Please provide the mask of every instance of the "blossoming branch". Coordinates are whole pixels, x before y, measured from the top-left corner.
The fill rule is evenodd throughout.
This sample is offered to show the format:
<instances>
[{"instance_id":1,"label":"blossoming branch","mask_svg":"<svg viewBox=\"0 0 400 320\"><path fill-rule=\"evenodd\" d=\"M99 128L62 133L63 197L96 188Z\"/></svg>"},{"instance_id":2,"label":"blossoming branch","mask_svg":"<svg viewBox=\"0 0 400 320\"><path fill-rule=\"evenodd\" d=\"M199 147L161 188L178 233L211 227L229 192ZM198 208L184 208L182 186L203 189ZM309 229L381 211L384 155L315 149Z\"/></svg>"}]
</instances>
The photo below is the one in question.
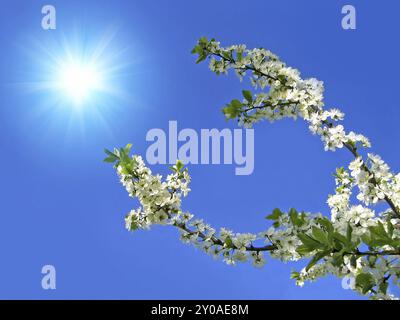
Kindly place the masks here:
<instances>
[{"instance_id":1,"label":"blossoming branch","mask_svg":"<svg viewBox=\"0 0 400 320\"><path fill-rule=\"evenodd\" d=\"M290 209L287 214L276 208L267 218L273 223L268 229L257 234L237 233L225 228L218 230L182 209L182 198L188 195L190 178L187 168L179 161L171 168L173 172L165 178L151 172L139 155L130 156L131 145L112 151L106 150L107 155L106 162L113 163L123 185L131 197L139 198L140 207L130 212L125 219L127 230L148 229L152 224L171 225L180 231L182 241L194 245L212 256L221 257L228 264L233 265L239 262L251 261L255 266L263 266L265 262L265 253L284 262L309 259L308 266L298 272L292 272L292 276L301 287L305 281L314 281L330 273L340 278L350 277L355 279L354 290L373 299L396 299L389 291L395 286L400 286L400 174L393 174L388 165L377 155L369 153L363 159L360 150L370 148L370 142L365 136L351 131L347 132L340 122L345 116L338 108L324 109L323 83L315 79L302 79L298 70L287 66L275 55L266 49L248 49L243 45L223 47L215 39L209 40L202 37L191 52L198 55L197 63L209 59L210 70L219 75L233 70L241 81L247 77L255 89L263 89L259 94L243 89L242 98L233 100L222 109L226 119L236 119L241 126L252 127L254 123L264 120L272 122L285 118L301 118L306 122L312 134L320 136L326 151L346 148L355 158L345 167L336 168L335 178L337 187L334 194L328 196L327 202L331 210L330 219L323 215ZM388 207L380 212L375 211L377 203L385 203ZM352 203L352 193L356 194L356 202Z\"/></svg>"}]
</instances>

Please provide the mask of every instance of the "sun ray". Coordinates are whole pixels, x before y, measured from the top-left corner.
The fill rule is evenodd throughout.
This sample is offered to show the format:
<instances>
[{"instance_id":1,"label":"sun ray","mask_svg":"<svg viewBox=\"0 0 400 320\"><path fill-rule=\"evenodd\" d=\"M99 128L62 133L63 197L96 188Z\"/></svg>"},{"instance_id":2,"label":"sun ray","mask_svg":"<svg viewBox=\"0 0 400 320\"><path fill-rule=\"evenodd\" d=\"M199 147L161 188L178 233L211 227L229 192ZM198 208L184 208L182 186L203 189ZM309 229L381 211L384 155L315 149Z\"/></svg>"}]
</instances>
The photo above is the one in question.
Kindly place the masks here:
<instances>
[{"instance_id":1,"label":"sun ray","mask_svg":"<svg viewBox=\"0 0 400 320\"><path fill-rule=\"evenodd\" d=\"M127 89L136 76L132 71L133 67L138 68L137 61L132 61L132 46L122 45L116 40L117 30L111 27L108 31L96 34L78 29L73 32L69 32L67 38L64 34L50 35L44 40L39 41L31 35L29 39L25 39L24 44L19 46L24 59L19 67L20 75L11 85L18 87L19 92L23 92L32 96L34 102L29 109L30 114L38 121L46 119L55 125L50 130L63 131L73 127L74 135L85 131L77 128L83 126L100 127L107 132L111 132L110 113L118 112L118 108L135 103L133 91Z\"/></svg>"}]
</instances>

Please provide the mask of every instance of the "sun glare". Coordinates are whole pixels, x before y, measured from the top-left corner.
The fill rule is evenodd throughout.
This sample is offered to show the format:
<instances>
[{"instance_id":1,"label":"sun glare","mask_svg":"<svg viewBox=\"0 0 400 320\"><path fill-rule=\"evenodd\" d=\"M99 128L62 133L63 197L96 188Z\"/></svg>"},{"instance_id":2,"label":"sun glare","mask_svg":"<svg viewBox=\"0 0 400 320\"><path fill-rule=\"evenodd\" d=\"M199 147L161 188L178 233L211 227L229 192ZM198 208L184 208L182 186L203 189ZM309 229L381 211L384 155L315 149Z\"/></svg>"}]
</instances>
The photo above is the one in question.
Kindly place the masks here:
<instances>
[{"instance_id":1,"label":"sun glare","mask_svg":"<svg viewBox=\"0 0 400 320\"><path fill-rule=\"evenodd\" d=\"M122 104L131 99L131 92L126 92L126 77L131 71L131 58L128 54L128 47L122 46L114 39L117 31L114 27L102 33L94 35L85 30L70 31L69 36L62 35L55 38L51 37L44 42L40 42L35 39L31 39L32 45L24 48L28 63L23 68L25 81L20 84L28 94L36 93L36 109L47 113L51 112L55 117L64 117L69 116L73 119L79 118L83 125L83 119L93 118L98 122L106 122L106 113L116 109Z\"/></svg>"},{"instance_id":2,"label":"sun glare","mask_svg":"<svg viewBox=\"0 0 400 320\"><path fill-rule=\"evenodd\" d=\"M96 91L100 91L102 87L102 80L101 73L95 65L80 63L73 62L62 66L60 71L59 78L59 83L58 87L70 98L76 103L81 103L92 94Z\"/></svg>"}]
</instances>

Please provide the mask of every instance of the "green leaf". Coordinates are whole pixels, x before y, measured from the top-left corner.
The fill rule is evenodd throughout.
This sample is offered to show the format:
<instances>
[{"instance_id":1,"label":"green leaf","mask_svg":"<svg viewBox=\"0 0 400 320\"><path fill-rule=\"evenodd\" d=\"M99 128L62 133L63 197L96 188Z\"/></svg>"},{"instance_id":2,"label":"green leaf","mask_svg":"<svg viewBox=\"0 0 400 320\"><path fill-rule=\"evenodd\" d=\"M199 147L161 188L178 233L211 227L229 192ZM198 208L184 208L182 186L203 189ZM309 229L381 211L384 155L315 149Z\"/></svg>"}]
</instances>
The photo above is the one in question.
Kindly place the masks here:
<instances>
[{"instance_id":1,"label":"green leaf","mask_svg":"<svg viewBox=\"0 0 400 320\"><path fill-rule=\"evenodd\" d=\"M136 217L132 217L130 225L130 231L133 231L138 229L137 217L136 219Z\"/></svg>"},{"instance_id":2,"label":"green leaf","mask_svg":"<svg viewBox=\"0 0 400 320\"><path fill-rule=\"evenodd\" d=\"M199 63L207 58L208 54L207 49L208 42L209 43L206 37L203 37L199 39L197 45L192 49L191 53L194 54L198 54L198 59L197 57L196 63Z\"/></svg>"},{"instance_id":3,"label":"green leaf","mask_svg":"<svg viewBox=\"0 0 400 320\"><path fill-rule=\"evenodd\" d=\"M300 254L302 256L308 255L311 252L315 250L308 248L310 247L303 245L299 245L301 246L297 247L296 252Z\"/></svg>"},{"instance_id":4,"label":"green leaf","mask_svg":"<svg viewBox=\"0 0 400 320\"><path fill-rule=\"evenodd\" d=\"M226 60L230 60L232 59L232 55L231 51L222 51L222 55Z\"/></svg>"},{"instance_id":5,"label":"green leaf","mask_svg":"<svg viewBox=\"0 0 400 320\"><path fill-rule=\"evenodd\" d=\"M378 221L378 225L377 226L373 226L369 228L371 233L382 238L386 238L390 239L390 238L386 232L386 231L382 222Z\"/></svg>"},{"instance_id":6,"label":"green leaf","mask_svg":"<svg viewBox=\"0 0 400 320\"><path fill-rule=\"evenodd\" d=\"M281 74L279 76L278 74L278 79L280 82L284 84L285 82L286 84L286 76Z\"/></svg>"},{"instance_id":7,"label":"green leaf","mask_svg":"<svg viewBox=\"0 0 400 320\"><path fill-rule=\"evenodd\" d=\"M199 63L207 58L207 54L205 50L205 49L198 45L196 46L195 46L191 52L193 54L198 54L198 58L196 59L196 63Z\"/></svg>"},{"instance_id":8,"label":"green leaf","mask_svg":"<svg viewBox=\"0 0 400 320\"><path fill-rule=\"evenodd\" d=\"M369 257L368 255L368 262L370 267L374 267L376 262L378 258L378 257L374 255L370 255Z\"/></svg>"},{"instance_id":9,"label":"green leaf","mask_svg":"<svg viewBox=\"0 0 400 320\"><path fill-rule=\"evenodd\" d=\"M320 225L324 227L329 234L333 233L334 229L331 221L325 217L317 219L317 221Z\"/></svg>"},{"instance_id":10,"label":"green leaf","mask_svg":"<svg viewBox=\"0 0 400 320\"><path fill-rule=\"evenodd\" d=\"M231 101L231 104L234 108L239 109L242 107L242 104L239 100L235 99Z\"/></svg>"},{"instance_id":11,"label":"green leaf","mask_svg":"<svg viewBox=\"0 0 400 320\"><path fill-rule=\"evenodd\" d=\"M206 36L202 36L198 41L199 45L204 46L206 46L208 43L209 42ZM214 40L213 38L212 40Z\"/></svg>"},{"instance_id":12,"label":"green leaf","mask_svg":"<svg viewBox=\"0 0 400 320\"><path fill-rule=\"evenodd\" d=\"M328 238L328 235L323 230L316 227L312 227L312 233L313 237L321 243L325 244L328 246L332 245L331 244Z\"/></svg>"},{"instance_id":13,"label":"green leaf","mask_svg":"<svg viewBox=\"0 0 400 320\"><path fill-rule=\"evenodd\" d=\"M130 153L130 151L132 147L132 145L133 144L129 143L125 146L125 152L128 156Z\"/></svg>"},{"instance_id":14,"label":"green leaf","mask_svg":"<svg viewBox=\"0 0 400 320\"><path fill-rule=\"evenodd\" d=\"M341 234L337 232L334 232L333 234L333 238L335 239L344 245L347 246L348 242L346 237Z\"/></svg>"},{"instance_id":15,"label":"green leaf","mask_svg":"<svg viewBox=\"0 0 400 320\"><path fill-rule=\"evenodd\" d=\"M370 247L375 247L376 245L374 241L370 235L371 234L365 234L361 236L362 241L367 245Z\"/></svg>"},{"instance_id":16,"label":"green leaf","mask_svg":"<svg viewBox=\"0 0 400 320\"><path fill-rule=\"evenodd\" d=\"M342 266L344 262L343 257L343 250L339 251L341 252L337 252L333 254L332 259L333 257L332 262L332 264L337 267L338 267Z\"/></svg>"},{"instance_id":17,"label":"green leaf","mask_svg":"<svg viewBox=\"0 0 400 320\"><path fill-rule=\"evenodd\" d=\"M227 238L226 236L225 243L226 247L231 248L233 248L234 247L232 239L228 236Z\"/></svg>"},{"instance_id":18,"label":"green leaf","mask_svg":"<svg viewBox=\"0 0 400 320\"><path fill-rule=\"evenodd\" d=\"M243 90L242 92L243 96L247 101L248 103L252 103L253 101L252 93L251 92L247 90Z\"/></svg>"},{"instance_id":19,"label":"green leaf","mask_svg":"<svg viewBox=\"0 0 400 320\"><path fill-rule=\"evenodd\" d=\"M336 239L333 239L333 248L337 251L341 251L344 247L344 246L341 242Z\"/></svg>"},{"instance_id":20,"label":"green leaf","mask_svg":"<svg viewBox=\"0 0 400 320\"><path fill-rule=\"evenodd\" d=\"M393 238L394 227L393 224L389 221L387 221L388 232L388 236L391 238Z\"/></svg>"},{"instance_id":21,"label":"green leaf","mask_svg":"<svg viewBox=\"0 0 400 320\"><path fill-rule=\"evenodd\" d=\"M289 211L289 215L290 221L294 226L301 227L303 224L304 217L299 218L299 214L296 209L292 208Z\"/></svg>"},{"instance_id":22,"label":"green leaf","mask_svg":"<svg viewBox=\"0 0 400 320\"><path fill-rule=\"evenodd\" d=\"M372 274L368 273L360 273L356 278L356 287L358 287L362 292L364 294L368 293L374 286L375 284Z\"/></svg>"},{"instance_id":23,"label":"green leaf","mask_svg":"<svg viewBox=\"0 0 400 320\"><path fill-rule=\"evenodd\" d=\"M109 150L108 149L104 149L104 151L107 155L111 156L115 156L115 154Z\"/></svg>"},{"instance_id":24,"label":"green leaf","mask_svg":"<svg viewBox=\"0 0 400 320\"><path fill-rule=\"evenodd\" d=\"M119 160L119 158L116 154L112 152L107 149L104 149L104 151L108 156L102 161L109 163L113 163Z\"/></svg>"},{"instance_id":25,"label":"green leaf","mask_svg":"<svg viewBox=\"0 0 400 320\"><path fill-rule=\"evenodd\" d=\"M379 288L379 292L383 293L384 294L388 293L387 292L388 286L389 286L388 282L384 281L380 283Z\"/></svg>"},{"instance_id":26,"label":"green leaf","mask_svg":"<svg viewBox=\"0 0 400 320\"><path fill-rule=\"evenodd\" d=\"M296 271L292 271L291 274L290 278L292 279L296 279L296 280L300 279L300 273Z\"/></svg>"},{"instance_id":27,"label":"green leaf","mask_svg":"<svg viewBox=\"0 0 400 320\"><path fill-rule=\"evenodd\" d=\"M337 168L335 173L332 175L336 178L338 178L343 175L345 171L344 167L340 167L338 168Z\"/></svg>"},{"instance_id":28,"label":"green leaf","mask_svg":"<svg viewBox=\"0 0 400 320\"><path fill-rule=\"evenodd\" d=\"M196 65L197 64L203 61L207 58L207 54L203 52L204 53L199 54L199 56L196 61Z\"/></svg>"},{"instance_id":29,"label":"green leaf","mask_svg":"<svg viewBox=\"0 0 400 320\"><path fill-rule=\"evenodd\" d=\"M242 104L239 100L235 99L236 100L232 100L226 107L225 106L222 110L227 119L233 119L240 115L242 106Z\"/></svg>"},{"instance_id":30,"label":"green leaf","mask_svg":"<svg viewBox=\"0 0 400 320\"><path fill-rule=\"evenodd\" d=\"M129 154L131 146L129 143L125 148L122 148L122 146L119 150L119 154L121 161L125 164L131 163L130 162L131 158L130 160Z\"/></svg>"},{"instance_id":31,"label":"green leaf","mask_svg":"<svg viewBox=\"0 0 400 320\"><path fill-rule=\"evenodd\" d=\"M280 209L276 208L275 208L271 214L265 217L266 219L276 221L273 224L274 227L277 228L280 226L279 219L284 214Z\"/></svg>"},{"instance_id":32,"label":"green leaf","mask_svg":"<svg viewBox=\"0 0 400 320\"><path fill-rule=\"evenodd\" d=\"M320 260L326 256L330 253L330 250L324 250L319 252L314 256L306 267L306 271L307 271L311 268Z\"/></svg>"},{"instance_id":33,"label":"green leaf","mask_svg":"<svg viewBox=\"0 0 400 320\"><path fill-rule=\"evenodd\" d=\"M299 233L298 236L301 241L302 241L303 245L307 247L311 251L318 249L324 249L325 247L324 245L315 239L308 235L304 233Z\"/></svg>"},{"instance_id":34,"label":"green leaf","mask_svg":"<svg viewBox=\"0 0 400 320\"><path fill-rule=\"evenodd\" d=\"M369 238L368 238L364 236L362 240L370 246L373 247L388 245L396 246L397 242L396 240L392 239L390 228L392 227L388 226L389 232L390 233L386 232L384 225L379 221L377 226L370 226L369 229L370 234ZM369 243L365 242L368 241L369 239Z\"/></svg>"},{"instance_id":35,"label":"green leaf","mask_svg":"<svg viewBox=\"0 0 400 320\"><path fill-rule=\"evenodd\" d=\"M266 219L271 220L278 220L283 214L280 209L276 208L275 208L272 213L273 214L271 214L267 216L266 215Z\"/></svg>"},{"instance_id":36,"label":"green leaf","mask_svg":"<svg viewBox=\"0 0 400 320\"><path fill-rule=\"evenodd\" d=\"M176 163L176 168L178 172L181 172L182 168L183 170L184 165L182 161L178 160Z\"/></svg>"},{"instance_id":37,"label":"green leaf","mask_svg":"<svg viewBox=\"0 0 400 320\"><path fill-rule=\"evenodd\" d=\"M109 163L113 163L117 161L119 159L115 156L111 156L104 158L104 160L102 161Z\"/></svg>"},{"instance_id":38,"label":"green leaf","mask_svg":"<svg viewBox=\"0 0 400 320\"><path fill-rule=\"evenodd\" d=\"M347 241L349 243L351 243L352 233L353 230L350 224L348 223L346 235Z\"/></svg>"},{"instance_id":39,"label":"green leaf","mask_svg":"<svg viewBox=\"0 0 400 320\"><path fill-rule=\"evenodd\" d=\"M353 268L356 268L357 264L357 257L355 255L351 255L350 259L350 263Z\"/></svg>"}]
</instances>

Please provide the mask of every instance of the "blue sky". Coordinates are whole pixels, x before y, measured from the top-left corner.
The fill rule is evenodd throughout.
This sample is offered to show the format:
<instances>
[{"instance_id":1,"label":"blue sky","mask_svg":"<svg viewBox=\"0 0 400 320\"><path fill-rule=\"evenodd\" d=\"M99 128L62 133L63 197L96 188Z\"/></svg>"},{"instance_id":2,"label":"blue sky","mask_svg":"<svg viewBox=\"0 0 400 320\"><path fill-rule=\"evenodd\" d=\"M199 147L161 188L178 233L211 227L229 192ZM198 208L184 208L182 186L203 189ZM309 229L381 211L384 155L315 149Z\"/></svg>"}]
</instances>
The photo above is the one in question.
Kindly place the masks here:
<instances>
[{"instance_id":1,"label":"blue sky","mask_svg":"<svg viewBox=\"0 0 400 320\"><path fill-rule=\"evenodd\" d=\"M367 135L373 143L373 151L383 156L395 171L399 171L400 135L398 128L400 112L397 96L400 46L397 40L400 5L397 1L320 1L316 0L242 1L92 1L49 1L57 9L57 30L43 31L40 26L42 1L5 0L0 13L0 137L1 213L0 234L2 261L0 268L0 298L21 298L200 299L358 299L356 293L342 289L340 280L330 277L298 289L289 278L291 270L303 265L285 264L269 259L263 269L255 269L249 264L229 267L180 242L176 230L160 227L131 234L124 229L123 216L136 205L119 184L113 169L102 162L104 147L110 148L132 142L134 152L144 154L149 144L145 139L146 132L153 128L168 129L168 120L177 120L179 128L235 128L235 123L224 122L220 108L250 86L232 77L217 77L208 70L206 64L196 65L190 51L200 36L215 37L224 44L246 43L248 47L266 47L300 70L304 77L317 77L325 82L327 105L341 108L347 115L345 122L347 128ZM304 122L287 120L271 125L264 123L255 126L255 172L249 176L234 176L234 166L190 166L192 190L183 207L217 227L226 226L239 232L258 232L269 227L264 218L274 207L327 213L326 196L334 190L333 170L352 159L344 150L333 153L324 152L319 138L310 135ZM65 44L77 51L88 52L110 33L113 38L102 53L109 70L108 81L116 91L100 94L76 111L67 100L51 90L35 90L35 83L49 79L55 59L62 59ZM341 7L349 2L357 8L357 30L346 31L341 28ZM57 272L57 289L45 291L41 287L41 267L46 264L55 265ZM166 172L164 166L153 166L154 171Z\"/></svg>"}]
</instances>

